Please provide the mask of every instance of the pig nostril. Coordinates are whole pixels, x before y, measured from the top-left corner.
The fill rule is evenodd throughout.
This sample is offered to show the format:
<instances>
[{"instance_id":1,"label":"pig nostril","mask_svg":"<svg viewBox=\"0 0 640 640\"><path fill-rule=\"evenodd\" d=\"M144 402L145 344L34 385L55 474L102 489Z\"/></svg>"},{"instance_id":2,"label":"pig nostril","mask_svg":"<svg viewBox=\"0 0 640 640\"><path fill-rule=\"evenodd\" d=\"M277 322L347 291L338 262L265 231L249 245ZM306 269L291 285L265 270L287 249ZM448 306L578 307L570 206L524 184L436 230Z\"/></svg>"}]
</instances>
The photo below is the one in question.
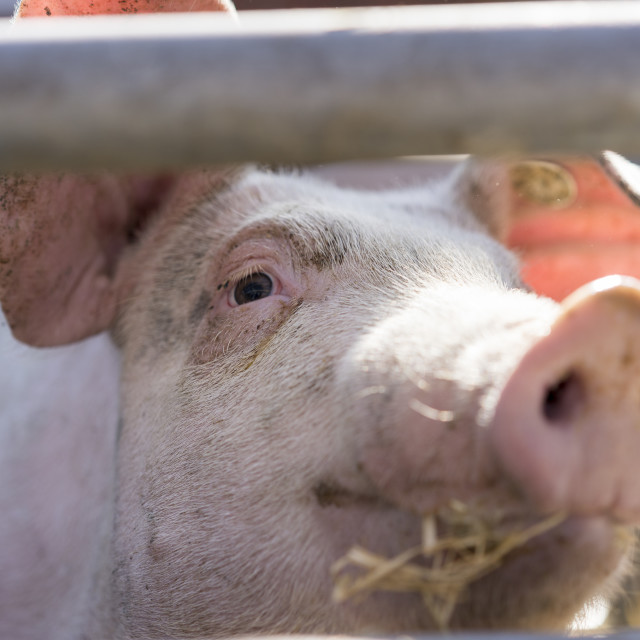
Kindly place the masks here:
<instances>
[{"instance_id":1,"label":"pig nostril","mask_svg":"<svg viewBox=\"0 0 640 640\"><path fill-rule=\"evenodd\" d=\"M555 423L561 423L566 422L574 417L579 407L583 404L584 396L584 392L583 385L578 375L574 372L570 372L565 375L556 383L546 388L542 408L544 417L550 422Z\"/></svg>"}]
</instances>

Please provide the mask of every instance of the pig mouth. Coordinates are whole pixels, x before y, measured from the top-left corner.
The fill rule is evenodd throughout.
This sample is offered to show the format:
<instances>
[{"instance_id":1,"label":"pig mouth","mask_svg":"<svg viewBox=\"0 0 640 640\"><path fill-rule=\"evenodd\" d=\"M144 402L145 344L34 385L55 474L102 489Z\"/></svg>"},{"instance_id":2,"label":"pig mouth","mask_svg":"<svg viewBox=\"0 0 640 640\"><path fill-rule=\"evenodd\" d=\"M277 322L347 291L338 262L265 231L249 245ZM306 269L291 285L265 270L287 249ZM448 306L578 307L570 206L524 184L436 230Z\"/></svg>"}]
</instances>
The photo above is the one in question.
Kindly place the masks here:
<instances>
[{"instance_id":1,"label":"pig mouth","mask_svg":"<svg viewBox=\"0 0 640 640\"><path fill-rule=\"evenodd\" d=\"M537 520L482 514L462 502L452 500L447 506L422 517L422 543L390 558L372 552L360 546L354 546L332 566L331 572L334 583L333 598L338 604L354 598L361 599L376 591L418 593L435 624L442 632L450 629L457 606L466 600L468 593L476 584L504 580L503 574L528 555L535 555L536 547L563 543L568 535L561 530L575 528L575 520L560 512ZM615 546L621 551L630 547L632 535L627 527L614 527Z\"/></svg>"},{"instance_id":2,"label":"pig mouth","mask_svg":"<svg viewBox=\"0 0 640 640\"><path fill-rule=\"evenodd\" d=\"M321 508L334 507L343 508L353 506L363 506L367 507L386 506L391 506L389 502L377 494L370 494L359 492L355 492L334 481L328 480L324 480L315 484L313 488L313 494L316 502Z\"/></svg>"}]
</instances>

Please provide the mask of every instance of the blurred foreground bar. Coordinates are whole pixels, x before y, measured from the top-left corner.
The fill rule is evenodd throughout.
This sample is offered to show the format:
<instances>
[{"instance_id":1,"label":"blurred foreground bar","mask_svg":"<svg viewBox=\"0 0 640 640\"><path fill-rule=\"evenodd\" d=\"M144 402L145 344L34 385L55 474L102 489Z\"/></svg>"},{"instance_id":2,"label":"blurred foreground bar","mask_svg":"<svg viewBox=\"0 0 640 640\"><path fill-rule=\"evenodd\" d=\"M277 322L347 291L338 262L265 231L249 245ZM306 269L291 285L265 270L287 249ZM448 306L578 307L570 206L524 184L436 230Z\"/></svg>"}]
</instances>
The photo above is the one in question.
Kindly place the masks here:
<instances>
[{"instance_id":1,"label":"blurred foreground bar","mask_svg":"<svg viewBox=\"0 0 640 640\"><path fill-rule=\"evenodd\" d=\"M11 29L7 23L0 26L0 170L174 169L205 164L244 161L308 163L399 155L516 152L593 152L607 147L636 157L640 152L640 2L620 0L605 2L552 2L325 10L244 12L241 27L230 17L213 14L161 14L142 16L30 19Z\"/></svg>"}]
</instances>

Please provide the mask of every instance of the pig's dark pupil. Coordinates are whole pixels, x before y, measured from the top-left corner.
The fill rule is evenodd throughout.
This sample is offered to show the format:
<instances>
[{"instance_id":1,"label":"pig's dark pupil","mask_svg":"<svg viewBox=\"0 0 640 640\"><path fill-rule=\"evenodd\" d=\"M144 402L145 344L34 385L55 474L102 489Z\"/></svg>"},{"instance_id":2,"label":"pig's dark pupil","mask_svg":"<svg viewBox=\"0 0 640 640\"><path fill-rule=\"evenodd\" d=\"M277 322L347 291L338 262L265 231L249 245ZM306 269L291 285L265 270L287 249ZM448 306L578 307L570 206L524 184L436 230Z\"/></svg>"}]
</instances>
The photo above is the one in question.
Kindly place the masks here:
<instances>
[{"instance_id":1,"label":"pig's dark pupil","mask_svg":"<svg viewBox=\"0 0 640 640\"><path fill-rule=\"evenodd\" d=\"M245 304L267 297L271 294L273 286L271 278L267 275L263 273L256 273L244 278L237 283L234 292L234 296L235 302L239 305Z\"/></svg>"}]
</instances>

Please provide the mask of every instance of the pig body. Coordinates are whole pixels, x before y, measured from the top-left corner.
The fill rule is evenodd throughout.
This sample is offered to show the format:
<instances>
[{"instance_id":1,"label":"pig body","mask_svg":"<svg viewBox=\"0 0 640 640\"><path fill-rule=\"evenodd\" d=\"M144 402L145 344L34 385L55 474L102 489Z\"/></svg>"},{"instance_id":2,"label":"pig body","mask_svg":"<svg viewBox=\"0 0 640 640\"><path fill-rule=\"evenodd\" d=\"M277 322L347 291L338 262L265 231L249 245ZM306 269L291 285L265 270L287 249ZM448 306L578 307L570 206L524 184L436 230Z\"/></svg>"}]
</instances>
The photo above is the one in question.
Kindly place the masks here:
<instances>
[{"instance_id":1,"label":"pig body","mask_svg":"<svg viewBox=\"0 0 640 640\"><path fill-rule=\"evenodd\" d=\"M0 508L3 514L0 531L0 638L80 638L89 623L97 583L108 569L106 553L111 539L115 483L115 450L118 410L119 355L107 335L102 335L74 345L44 350L33 349L14 341L0 313Z\"/></svg>"},{"instance_id":2,"label":"pig body","mask_svg":"<svg viewBox=\"0 0 640 640\"><path fill-rule=\"evenodd\" d=\"M112 331L117 350L106 336L44 356L27 355L20 368L40 382L54 380L28 416L3 417L4 461L0 500L11 503L13 485L26 494L10 506L0 542L0 589L17 600L0 615L6 637L43 637L35 622L26 622L31 607L39 608L42 624L62 631L55 637L178 638L260 633L310 633L405 632L434 629L434 620L418 594L376 593L362 600L333 603L330 566L356 543L387 557L420 543L422 517L457 499L496 519L501 527L527 526L549 511L568 510L566 523L508 557L502 567L469 586L450 621L455 628L561 628L587 600L613 586L623 572L628 550L618 531L631 520L609 496L585 507L570 490L550 494L537 484L531 490L509 466L492 436L503 389L533 345L546 337L559 314L557 305L523 290L515 258L493 237L501 232L499 208L470 169L428 187L376 193L345 190L307 176L271 174L249 169L196 175L176 181L162 210L123 260L119 312ZM565 370L551 370L534 401L539 410L547 390ZM19 387L9 405L38 385L16 378ZM44 572L38 549L58 573Z\"/></svg>"}]
</instances>

